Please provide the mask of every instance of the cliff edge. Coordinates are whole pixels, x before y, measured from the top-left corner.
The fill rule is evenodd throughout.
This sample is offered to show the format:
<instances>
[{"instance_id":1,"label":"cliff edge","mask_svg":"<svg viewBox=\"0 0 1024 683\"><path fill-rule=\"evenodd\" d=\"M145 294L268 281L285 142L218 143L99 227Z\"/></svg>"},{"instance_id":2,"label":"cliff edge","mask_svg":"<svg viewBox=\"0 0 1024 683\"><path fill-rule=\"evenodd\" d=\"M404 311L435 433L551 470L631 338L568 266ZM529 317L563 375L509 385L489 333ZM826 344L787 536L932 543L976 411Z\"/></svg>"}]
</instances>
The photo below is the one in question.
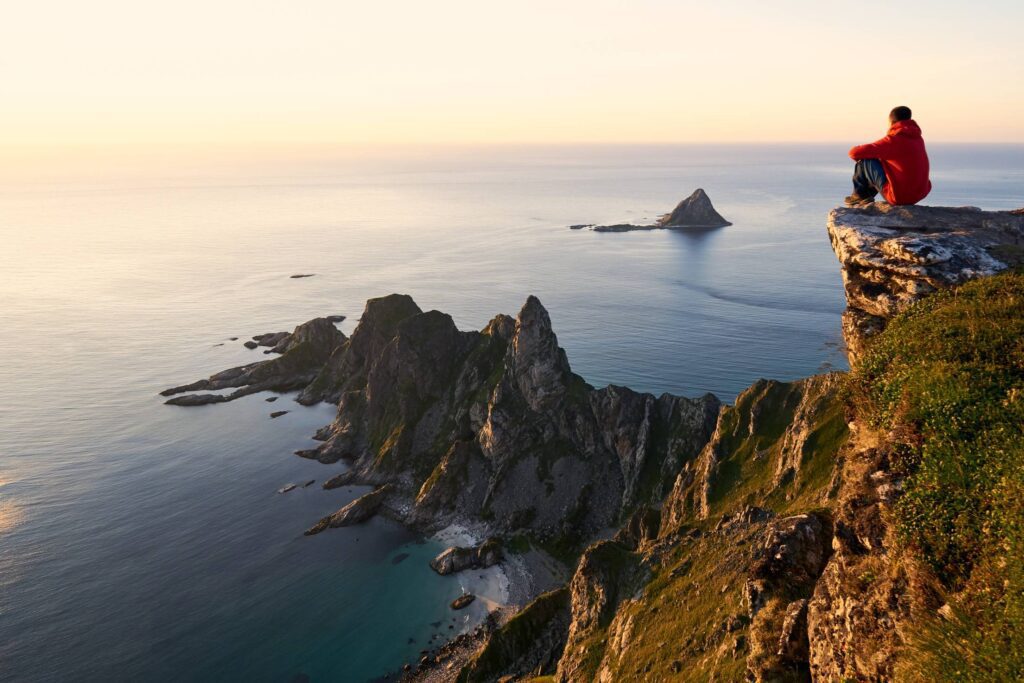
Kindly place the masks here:
<instances>
[{"instance_id":1,"label":"cliff edge","mask_svg":"<svg viewBox=\"0 0 1024 683\"><path fill-rule=\"evenodd\" d=\"M884 330L885 322L928 294L981 277L989 276L1024 264L1024 216L1018 211L984 211L971 207L894 206L876 203L866 208L835 208L828 215L827 226L833 248L840 262L848 307L843 316L843 329L851 365L864 353L866 340Z\"/></svg>"}]
</instances>

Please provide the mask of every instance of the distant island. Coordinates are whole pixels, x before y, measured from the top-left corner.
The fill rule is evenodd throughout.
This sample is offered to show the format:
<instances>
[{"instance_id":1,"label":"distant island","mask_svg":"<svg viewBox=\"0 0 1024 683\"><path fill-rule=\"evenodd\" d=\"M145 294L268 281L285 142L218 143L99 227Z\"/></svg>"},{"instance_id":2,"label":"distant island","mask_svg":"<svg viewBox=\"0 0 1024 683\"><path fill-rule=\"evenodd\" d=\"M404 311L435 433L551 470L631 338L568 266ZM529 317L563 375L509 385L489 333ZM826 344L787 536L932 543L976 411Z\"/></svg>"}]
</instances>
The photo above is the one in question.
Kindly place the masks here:
<instances>
[{"instance_id":1,"label":"distant island","mask_svg":"<svg viewBox=\"0 0 1024 683\"><path fill-rule=\"evenodd\" d=\"M595 224L580 224L569 226L573 230L588 229L597 232L622 232L642 230L671 229L709 230L733 225L717 212L713 206L709 197L703 189L699 188L688 197L679 202L673 211L663 215L653 224L642 225L628 224L601 225Z\"/></svg>"}]
</instances>

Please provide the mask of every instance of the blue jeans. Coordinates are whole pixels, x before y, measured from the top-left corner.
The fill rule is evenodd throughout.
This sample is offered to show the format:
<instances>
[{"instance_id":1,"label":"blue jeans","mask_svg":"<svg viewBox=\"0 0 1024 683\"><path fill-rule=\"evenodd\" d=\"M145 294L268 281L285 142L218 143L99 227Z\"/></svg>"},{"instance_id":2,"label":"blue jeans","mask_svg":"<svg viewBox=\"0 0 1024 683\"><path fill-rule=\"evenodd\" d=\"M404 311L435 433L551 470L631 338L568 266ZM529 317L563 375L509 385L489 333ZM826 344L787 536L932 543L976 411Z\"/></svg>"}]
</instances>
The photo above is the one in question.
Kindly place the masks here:
<instances>
[{"instance_id":1,"label":"blue jeans","mask_svg":"<svg viewBox=\"0 0 1024 683\"><path fill-rule=\"evenodd\" d=\"M854 171L853 179L854 192L863 199L873 199L877 193L881 192L887 183L887 179L883 165L878 159L857 160Z\"/></svg>"}]
</instances>

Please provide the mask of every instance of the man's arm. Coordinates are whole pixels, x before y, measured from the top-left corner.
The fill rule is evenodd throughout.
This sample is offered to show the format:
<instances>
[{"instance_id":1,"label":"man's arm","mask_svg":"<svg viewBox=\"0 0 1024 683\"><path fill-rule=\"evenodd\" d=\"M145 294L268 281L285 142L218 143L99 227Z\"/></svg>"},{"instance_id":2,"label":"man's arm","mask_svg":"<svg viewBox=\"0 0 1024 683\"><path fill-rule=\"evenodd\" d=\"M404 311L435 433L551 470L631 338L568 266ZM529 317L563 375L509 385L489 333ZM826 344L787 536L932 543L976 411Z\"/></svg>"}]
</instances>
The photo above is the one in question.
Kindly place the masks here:
<instances>
[{"instance_id":1,"label":"man's arm","mask_svg":"<svg viewBox=\"0 0 1024 683\"><path fill-rule=\"evenodd\" d=\"M888 158L892 145L892 139L888 136L886 136L876 142L852 147L849 152L849 157L854 160L875 159L884 160Z\"/></svg>"}]
</instances>

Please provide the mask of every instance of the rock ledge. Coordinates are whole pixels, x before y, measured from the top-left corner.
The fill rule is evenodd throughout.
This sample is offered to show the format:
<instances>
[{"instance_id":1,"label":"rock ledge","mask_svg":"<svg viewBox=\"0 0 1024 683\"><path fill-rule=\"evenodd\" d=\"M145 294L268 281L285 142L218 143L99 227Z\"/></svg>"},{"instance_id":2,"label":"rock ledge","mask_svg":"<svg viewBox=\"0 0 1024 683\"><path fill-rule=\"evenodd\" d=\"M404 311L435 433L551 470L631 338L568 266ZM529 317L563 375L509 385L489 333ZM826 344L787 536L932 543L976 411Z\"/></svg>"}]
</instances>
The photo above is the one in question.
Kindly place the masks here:
<instances>
[{"instance_id":1,"label":"rock ledge","mask_svg":"<svg viewBox=\"0 0 1024 683\"><path fill-rule=\"evenodd\" d=\"M887 321L930 293L1024 264L1024 216L1010 211L985 211L972 207L893 206L877 202L865 208L836 208L829 213L827 225L833 248L840 262L848 308L843 316L843 329L851 365L862 355L866 340L883 330Z\"/></svg>"}]
</instances>

